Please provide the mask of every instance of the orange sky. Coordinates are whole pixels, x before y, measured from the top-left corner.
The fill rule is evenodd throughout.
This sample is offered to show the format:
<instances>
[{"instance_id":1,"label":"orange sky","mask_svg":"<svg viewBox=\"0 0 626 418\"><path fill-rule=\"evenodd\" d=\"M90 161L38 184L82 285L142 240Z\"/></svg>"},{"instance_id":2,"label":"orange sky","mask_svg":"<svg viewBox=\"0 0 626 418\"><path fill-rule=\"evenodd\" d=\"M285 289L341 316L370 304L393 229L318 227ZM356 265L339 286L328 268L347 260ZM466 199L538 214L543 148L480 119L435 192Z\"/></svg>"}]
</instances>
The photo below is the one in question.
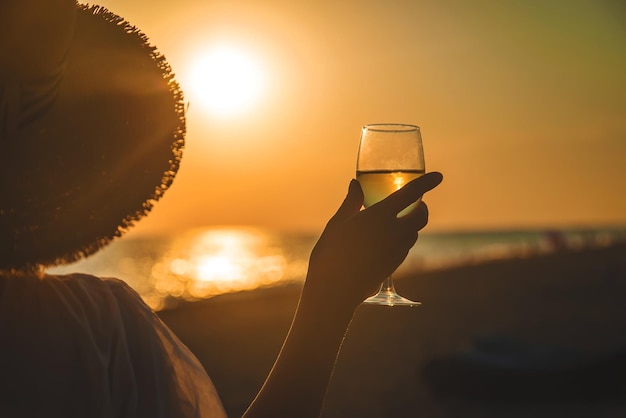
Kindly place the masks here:
<instances>
[{"instance_id":1,"label":"orange sky","mask_svg":"<svg viewBox=\"0 0 626 418\"><path fill-rule=\"evenodd\" d=\"M257 225L270 228L320 230L344 197L349 179L353 177L360 129L363 124L381 122L415 123L421 126L428 169L444 172L444 184L425 198L431 209L431 229L626 224L626 16L626 8L617 0L576 1L560 0L474 1L454 0L298 1L286 0L245 1L157 0L104 0L99 3L138 26L170 61L189 100L187 149L177 180L153 213L136 227L134 233L166 232L202 225ZM198 87L186 81L194 58L223 41L250 51L266 72L265 92L248 112L228 117L213 115L191 99Z\"/></svg>"}]
</instances>

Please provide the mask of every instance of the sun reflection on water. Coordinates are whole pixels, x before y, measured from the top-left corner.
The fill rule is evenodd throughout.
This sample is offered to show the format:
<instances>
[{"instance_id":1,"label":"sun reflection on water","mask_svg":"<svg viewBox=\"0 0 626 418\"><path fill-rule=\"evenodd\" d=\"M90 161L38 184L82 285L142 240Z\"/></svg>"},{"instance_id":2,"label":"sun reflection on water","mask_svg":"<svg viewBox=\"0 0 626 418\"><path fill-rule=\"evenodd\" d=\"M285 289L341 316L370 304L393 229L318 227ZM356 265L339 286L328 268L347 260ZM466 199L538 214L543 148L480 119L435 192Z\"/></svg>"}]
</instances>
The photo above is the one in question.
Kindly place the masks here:
<instances>
[{"instance_id":1,"label":"sun reflection on water","mask_svg":"<svg viewBox=\"0 0 626 418\"><path fill-rule=\"evenodd\" d=\"M280 247L273 245L269 236L260 231L252 229L211 229L184 236L174 242L170 250L151 268L151 278L155 293L145 298L148 304L157 309L163 308L164 298L171 297L193 300L229 292L252 289L273 284L284 280L288 262Z\"/></svg>"},{"instance_id":2,"label":"sun reflection on water","mask_svg":"<svg viewBox=\"0 0 626 418\"><path fill-rule=\"evenodd\" d=\"M290 283L302 283L305 278L309 257L319 235L310 233L283 232L237 226L227 227L211 227L179 233L174 236L129 237L112 243L95 255L73 264L47 269L47 274L69 274L79 272L105 278L110 277L122 279L138 292L147 304L156 310L175 306L178 300L194 300L211 297L220 294ZM590 247L605 246L626 241L626 232L623 228L551 231L540 230L518 231L484 231L461 233L422 234L415 250L411 252L401 267L402 274L479 262L499 258L526 257L563 249L578 250ZM559 233L562 248L555 248L553 241L554 232Z\"/></svg>"}]
</instances>

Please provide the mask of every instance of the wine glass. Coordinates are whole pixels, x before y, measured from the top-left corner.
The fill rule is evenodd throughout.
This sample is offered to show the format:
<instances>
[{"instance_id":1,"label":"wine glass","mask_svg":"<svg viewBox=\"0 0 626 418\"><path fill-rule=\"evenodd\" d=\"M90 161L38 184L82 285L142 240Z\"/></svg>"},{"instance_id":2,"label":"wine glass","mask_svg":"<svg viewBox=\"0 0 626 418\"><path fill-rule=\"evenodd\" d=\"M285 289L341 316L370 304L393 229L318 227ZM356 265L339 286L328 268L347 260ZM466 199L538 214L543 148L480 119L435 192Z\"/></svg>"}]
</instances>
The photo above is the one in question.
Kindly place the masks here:
<instances>
[{"instance_id":1,"label":"wine glass","mask_svg":"<svg viewBox=\"0 0 626 418\"><path fill-rule=\"evenodd\" d=\"M372 124L363 126L359 147L357 160L356 175L364 194L364 206L368 207L380 201L402 187L410 181L421 176L425 173L425 166L421 134L418 126L406 124ZM422 304L399 295L395 289L391 275L383 283L378 293L366 299L363 303L390 306L400 305L412 307ZM404 216L418 205L417 201L399 213L398 217Z\"/></svg>"}]
</instances>

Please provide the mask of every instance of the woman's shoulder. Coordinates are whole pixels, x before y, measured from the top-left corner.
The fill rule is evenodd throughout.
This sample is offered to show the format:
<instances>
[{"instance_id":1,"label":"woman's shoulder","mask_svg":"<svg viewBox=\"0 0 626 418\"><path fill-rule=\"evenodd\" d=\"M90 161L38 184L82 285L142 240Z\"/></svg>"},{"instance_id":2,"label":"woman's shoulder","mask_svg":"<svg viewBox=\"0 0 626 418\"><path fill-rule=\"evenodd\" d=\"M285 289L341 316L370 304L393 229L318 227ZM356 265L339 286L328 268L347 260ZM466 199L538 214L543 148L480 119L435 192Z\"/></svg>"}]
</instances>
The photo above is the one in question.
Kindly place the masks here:
<instances>
[{"instance_id":1,"label":"woman's shoulder","mask_svg":"<svg viewBox=\"0 0 626 418\"><path fill-rule=\"evenodd\" d=\"M3 402L10 402L3 395L5 387L25 393L50 393L50 401L61 399L69 393L78 394L84 410L106 403L111 410L122 410L129 405L144 413L137 416L168 417L224 417L223 408L211 381L200 363L128 284L118 279L97 277L85 274L49 275L0 274L0 368L4 373L0 375L0 416ZM48 383L53 381L55 389L51 391ZM88 413L81 416L100 416ZM29 356L21 355L25 349ZM39 376L35 380L28 376Z\"/></svg>"},{"instance_id":2,"label":"woman's shoulder","mask_svg":"<svg viewBox=\"0 0 626 418\"><path fill-rule=\"evenodd\" d=\"M84 333L88 330L102 334L109 334L117 327L122 316L121 310L129 310L128 306L138 305L136 309L143 309L143 301L127 284L117 279L106 279L86 274L51 275L37 272L26 273L22 272L0 273L0 315L15 324L33 323L31 325L54 327L59 331L64 331L69 334Z\"/></svg>"}]
</instances>

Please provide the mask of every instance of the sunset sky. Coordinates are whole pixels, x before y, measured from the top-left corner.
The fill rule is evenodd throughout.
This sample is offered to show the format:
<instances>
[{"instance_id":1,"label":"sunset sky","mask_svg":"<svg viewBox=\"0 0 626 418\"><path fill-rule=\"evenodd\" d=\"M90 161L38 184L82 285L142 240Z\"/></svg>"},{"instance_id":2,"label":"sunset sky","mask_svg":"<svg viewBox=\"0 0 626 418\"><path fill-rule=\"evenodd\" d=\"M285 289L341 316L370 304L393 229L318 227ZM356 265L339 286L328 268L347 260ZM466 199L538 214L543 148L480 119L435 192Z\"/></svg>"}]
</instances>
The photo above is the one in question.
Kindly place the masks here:
<instances>
[{"instance_id":1,"label":"sunset sky","mask_svg":"<svg viewBox=\"0 0 626 418\"><path fill-rule=\"evenodd\" d=\"M425 198L431 210L431 230L626 224L626 6L619 0L567 0L467 1L377 0L313 1L101 0L101 4L139 27L169 60L189 102L187 147L179 175L167 195L135 229L134 234L170 232L202 225L255 225L275 229L320 230L342 201L354 172L361 125L369 123L398 122L418 124L422 129L427 169L444 172L444 183ZM238 76L240 89L229 89L227 77ZM219 70L220 63L236 65Z\"/></svg>"}]
</instances>

